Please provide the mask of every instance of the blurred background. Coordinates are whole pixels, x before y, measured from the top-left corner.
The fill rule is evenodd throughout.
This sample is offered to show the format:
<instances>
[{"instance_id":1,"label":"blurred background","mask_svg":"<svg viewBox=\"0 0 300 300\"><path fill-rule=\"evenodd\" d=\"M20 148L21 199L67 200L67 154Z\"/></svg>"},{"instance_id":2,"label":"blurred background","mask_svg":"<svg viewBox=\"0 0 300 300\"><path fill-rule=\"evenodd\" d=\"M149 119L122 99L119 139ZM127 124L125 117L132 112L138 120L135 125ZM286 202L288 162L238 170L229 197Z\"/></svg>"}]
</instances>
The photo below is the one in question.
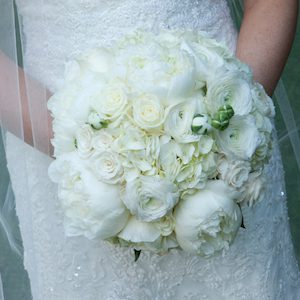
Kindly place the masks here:
<instances>
[{"instance_id":1,"label":"blurred background","mask_svg":"<svg viewBox=\"0 0 300 300\"><path fill-rule=\"evenodd\" d=\"M288 210L292 237L298 264L300 264L300 174L296 162L293 158L291 145L285 131L281 115L278 113L276 117L276 126L279 138L285 173L288 204ZM23 261L9 247L6 233L3 231L0 222L0 300L4 297L4 299L13 300L26 300L31 299L30 285L27 274L23 267ZM300 19L297 28L296 38L289 58L282 77L294 114L299 129L300 126ZM9 184L9 178L5 160L0 158L0 212L6 209L5 205L5 197L7 189L12 190ZM14 227L13 231L17 234L17 239L21 240L20 234L18 230L18 221L15 214L10 216ZM0 157L4 158L5 155L0 130ZM238 27L242 15L235 12ZM4 26L5 20L5 16L1 15L0 22L0 26ZM275 98L274 100L277 110L279 113L278 105ZM2 278L3 290L1 285ZM22 296L20 299L20 291ZM18 27L18 22L15 26Z\"/></svg>"}]
</instances>

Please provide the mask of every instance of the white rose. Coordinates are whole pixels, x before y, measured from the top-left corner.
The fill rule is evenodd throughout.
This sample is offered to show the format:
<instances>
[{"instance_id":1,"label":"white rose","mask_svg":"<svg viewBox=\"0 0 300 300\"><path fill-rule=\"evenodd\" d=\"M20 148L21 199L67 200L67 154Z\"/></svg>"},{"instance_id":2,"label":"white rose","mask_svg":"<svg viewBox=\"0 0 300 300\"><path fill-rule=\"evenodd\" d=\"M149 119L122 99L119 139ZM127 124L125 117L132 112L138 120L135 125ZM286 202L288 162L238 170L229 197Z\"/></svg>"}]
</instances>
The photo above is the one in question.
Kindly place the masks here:
<instances>
[{"instance_id":1,"label":"white rose","mask_svg":"<svg viewBox=\"0 0 300 300\"><path fill-rule=\"evenodd\" d=\"M235 188L239 188L248 180L249 174L251 170L251 166L249 162L247 161L243 161L239 160L229 161L224 157L219 160L218 165L218 170L220 174L222 180L226 181L227 183Z\"/></svg>"},{"instance_id":2,"label":"white rose","mask_svg":"<svg viewBox=\"0 0 300 300\"><path fill-rule=\"evenodd\" d=\"M239 115L243 116L249 114L252 108L252 99L250 81L245 76L241 76L241 72L219 71L217 70L215 74L208 80L207 85L207 94L206 103L207 107L211 114L216 113L221 106L226 105L231 105L234 111L235 115Z\"/></svg>"},{"instance_id":3,"label":"white rose","mask_svg":"<svg viewBox=\"0 0 300 300\"><path fill-rule=\"evenodd\" d=\"M123 201L132 214L136 216L140 220L148 222L155 221L166 215L176 204L178 200L179 195L175 185L168 181L157 177L141 176L132 181L127 182L126 188Z\"/></svg>"},{"instance_id":4,"label":"white rose","mask_svg":"<svg viewBox=\"0 0 300 300\"><path fill-rule=\"evenodd\" d=\"M182 249L188 252L202 256L209 257L218 252L227 248L234 239L238 230L241 225L242 217L240 209L237 204L233 201L236 196L228 186L221 180L209 182L205 190L199 191L193 195L186 194L177 206L174 213L175 221L175 231L178 243Z\"/></svg>"},{"instance_id":5,"label":"white rose","mask_svg":"<svg viewBox=\"0 0 300 300\"><path fill-rule=\"evenodd\" d=\"M218 131L216 135L218 144L221 149L226 155L231 156L235 156L241 159L246 160L250 159L261 142L261 137L255 123L255 119L250 115L242 117L240 116L233 116L230 121L229 127L222 131Z\"/></svg>"},{"instance_id":6,"label":"white rose","mask_svg":"<svg viewBox=\"0 0 300 300\"><path fill-rule=\"evenodd\" d=\"M90 166L93 171L95 175L99 180L110 184L114 184L119 183L122 179L124 171L122 165L120 158L116 153L109 151L104 151L93 156L90 161Z\"/></svg>"},{"instance_id":7,"label":"white rose","mask_svg":"<svg viewBox=\"0 0 300 300\"><path fill-rule=\"evenodd\" d=\"M164 108L159 100L156 96L148 94L143 94L134 99L133 104L133 117L137 125L143 129L148 131L155 132L160 131L162 125L165 119L165 113Z\"/></svg>"},{"instance_id":8,"label":"white rose","mask_svg":"<svg viewBox=\"0 0 300 300\"><path fill-rule=\"evenodd\" d=\"M66 235L73 236L83 235L90 239L96 238L105 239L114 236L123 229L128 219L129 213L121 200L120 189L119 185L110 185L97 180L85 167L83 161L74 152L60 157L49 166L49 176L53 181L58 182L59 192L59 196L62 201L65 215L64 226L65 224Z\"/></svg>"},{"instance_id":9,"label":"white rose","mask_svg":"<svg viewBox=\"0 0 300 300\"><path fill-rule=\"evenodd\" d=\"M102 119L107 120L111 122L118 120L120 117L126 113L128 100L126 88L124 86L121 82L114 82L107 85L101 92L101 93L94 97L91 104L93 109L100 115ZM119 124L117 121L116 126Z\"/></svg>"},{"instance_id":10,"label":"white rose","mask_svg":"<svg viewBox=\"0 0 300 300\"><path fill-rule=\"evenodd\" d=\"M192 133L192 124L196 111L197 106L196 99L192 99L188 99L184 102L178 104L171 108L167 116L165 121L164 128L166 133L171 136L179 143L187 143L194 142L199 140L199 135Z\"/></svg>"},{"instance_id":11,"label":"white rose","mask_svg":"<svg viewBox=\"0 0 300 300\"><path fill-rule=\"evenodd\" d=\"M85 158L89 157L92 153L93 152L92 141L94 133L90 126L91 125L84 125L76 131L76 145L80 156L84 158Z\"/></svg>"}]
</instances>

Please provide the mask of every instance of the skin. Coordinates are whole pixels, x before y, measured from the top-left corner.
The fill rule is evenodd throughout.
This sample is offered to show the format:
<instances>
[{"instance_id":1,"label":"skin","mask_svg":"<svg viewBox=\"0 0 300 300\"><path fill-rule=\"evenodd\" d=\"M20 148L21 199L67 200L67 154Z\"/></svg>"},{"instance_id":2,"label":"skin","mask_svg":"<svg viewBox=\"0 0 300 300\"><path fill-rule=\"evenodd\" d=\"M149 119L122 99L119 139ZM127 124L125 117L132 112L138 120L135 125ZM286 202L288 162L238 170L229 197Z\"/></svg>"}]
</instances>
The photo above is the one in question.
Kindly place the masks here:
<instances>
[{"instance_id":1,"label":"skin","mask_svg":"<svg viewBox=\"0 0 300 300\"><path fill-rule=\"evenodd\" d=\"M254 75L254 79L262 84L269 95L272 95L284 67L290 51L295 34L298 11L298 0L244 0L244 15L238 39L237 45L236 56L242 61L248 64L252 70Z\"/></svg>"},{"instance_id":2,"label":"skin","mask_svg":"<svg viewBox=\"0 0 300 300\"><path fill-rule=\"evenodd\" d=\"M261 83L265 88L268 94L272 95L284 67L291 48L295 33L298 9L298 0L244 0L244 16L237 43L237 47L236 54L239 59L249 65L253 72L255 80ZM13 81L15 69L15 65L0 51L0 70L5 70L5 72L0 72L0 97L1 111L5 114L5 119L10 121L4 123L9 130L17 134L16 130L10 128L9 124L16 124L18 119L14 110L10 105L11 100L19 95L8 88L15 85ZM19 85L20 89L24 134L24 138L27 143L33 144L32 130L30 121L27 96L23 70L18 67L19 77ZM44 89L39 83L34 82L35 89L37 89L37 94L42 93ZM51 138L52 132L50 128L46 134ZM51 117L49 116L48 121L51 125ZM47 93L46 97L50 97L50 93Z\"/></svg>"}]
</instances>

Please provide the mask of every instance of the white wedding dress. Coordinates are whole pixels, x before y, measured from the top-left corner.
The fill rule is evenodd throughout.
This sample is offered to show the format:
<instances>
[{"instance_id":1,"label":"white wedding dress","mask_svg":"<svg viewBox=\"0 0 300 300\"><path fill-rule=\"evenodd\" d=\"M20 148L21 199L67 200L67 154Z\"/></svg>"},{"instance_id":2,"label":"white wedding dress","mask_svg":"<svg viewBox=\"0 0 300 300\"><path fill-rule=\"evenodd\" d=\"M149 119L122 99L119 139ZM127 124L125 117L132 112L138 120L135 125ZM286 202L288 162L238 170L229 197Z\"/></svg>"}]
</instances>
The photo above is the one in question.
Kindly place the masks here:
<instances>
[{"instance_id":1,"label":"white wedding dress","mask_svg":"<svg viewBox=\"0 0 300 300\"><path fill-rule=\"evenodd\" d=\"M52 159L20 141L11 134L7 134L7 158L12 184L16 199L16 206L24 247L24 263L29 275L33 300L109 300L129 300L240 299L289 299L293 300L300 299L300 277L292 246L288 221L284 183L284 175L278 146L274 149L271 161L266 170L269 179L266 199L252 208L242 206L245 228L240 230L234 243L226 254L209 259L205 259L174 250L163 256L143 252L136 263L131 249L117 248L100 241L91 241L82 237L68 238L64 236L62 211L57 196L57 187L48 178L47 169ZM225 44L234 52L237 36L226 0L23 0L16 0L22 20L25 51L24 63L27 69L34 78L44 84L53 93L62 85L64 62L75 57L84 50L101 45L106 46L126 33L138 28L155 31L164 28L182 28L206 31L210 36ZM24 177L24 167L27 173Z\"/></svg>"}]
</instances>

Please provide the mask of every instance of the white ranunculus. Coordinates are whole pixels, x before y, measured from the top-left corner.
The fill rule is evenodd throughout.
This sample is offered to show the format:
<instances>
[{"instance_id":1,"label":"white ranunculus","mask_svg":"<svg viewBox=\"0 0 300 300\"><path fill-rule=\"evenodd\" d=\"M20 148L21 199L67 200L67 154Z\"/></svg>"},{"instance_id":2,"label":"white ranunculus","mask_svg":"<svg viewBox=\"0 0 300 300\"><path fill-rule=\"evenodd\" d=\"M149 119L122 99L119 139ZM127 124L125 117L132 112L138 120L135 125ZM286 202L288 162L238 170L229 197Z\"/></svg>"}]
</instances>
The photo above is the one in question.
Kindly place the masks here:
<instances>
[{"instance_id":1,"label":"white ranunculus","mask_svg":"<svg viewBox=\"0 0 300 300\"><path fill-rule=\"evenodd\" d=\"M221 106L226 105L231 105L234 111L235 115L239 115L243 116L249 114L252 109L252 99L250 81L242 76L240 72L220 71L217 70L215 75L208 80L207 85L207 94L206 103L208 111L212 114L215 114Z\"/></svg>"},{"instance_id":2,"label":"white ranunculus","mask_svg":"<svg viewBox=\"0 0 300 300\"><path fill-rule=\"evenodd\" d=\"M218 161L218 170L222 180L223 180L235 188L239 188L248 180L249 174L251 170L251 166L249 162L247 161L243 161L239 160L229 161L224 157Z\"/></svg>"},{"instance_id":3,"label":"white ranunculus","mask_svg":"<svg viewBox=\"0 0 300 300\"><path fill-rule=\"evenodd\" d=\"M228 128L222 131L218 131L216 135L218 144L221 150L227 155L229 155L229 157L234 156L244 160L250 160L255 151L261 142L261 136L256 126L254 117L250 115L242 117L243 116L233 116L230 121Z\"/></svg>"},{"instance_id":4,"label":"white ranunculus","mask_svg":"<svg viewBox=\"0 0 300 300\"><path fill-rule=\"evenodd\" d=\"M90 126L91 125L84 125L76 131L76 145L80 156L84 158L86 158L90 156L92 154L93 150L92 141L94 133Z\"/></svg>"},{"instance_id":5,"label":"white ranunculus","mask_svg":"<svg viewBox=\"0 0 300 300\"><path fill-rule=\"evenodd\" d=\"M118 119L127 112L127 105L128 101L127 92L125 86L120 82L112 82L105 87L98 95L94 97L91 104L93 109L101 116L101 118L110 122L116 121Z\"/></svg>"},{"instance_id":6,"label":"white ranunculus","mask_svg":"<svg viewBox=\"0 0 300 300\"><path fill-rule=\"evenodd\" d=\"M118 237L119 237L126 241L133 243L154 242L160 235L160 231L158 227L153 223L140 221L133 216L131 216L128 221L126 225L123 229L118 235Z\"/></svg>"},{"instance_id":7,"label":"white ranunculus","mask_svg":"<svg viewBox=\"0 0 300 300\"><path fill-rule=\"evenodd\" d=\"M176 186L172 183L167 180L154 176L141 176L132 181L127 182L126 188L123 200L125 204L132 214L136 216L137 219L148 222L155 221L159 219L164 216L171 211L176 204L178 200L179 196Z\"/></svg>"},{"instance_id":8,"label":"white ranunculus","mask_svg":"<svg viewBox=\"0 0 300 300\"><path fill-rule=\"evenodd\" d=\"M90 166L93 171L95 175L99 180L110 184L114 184L119 183L122 179L124 171L122 165L119 155L113 152L109 151L104 151L93 156L90 161Z\"/></svg>"},{"instance_id":9,"label":"white ranunculus","mask_svg":"<svg viewBox=\"0 0 300 300\"><path fill-rule=\"evenodd\" d=\"M85 168L84 162L77 155L75 151L73 153L62 155L49 166L49 175L52 181L58 182L59 191L58 195L61 200L65 214L64 224L67 235L72 236L83 235L90 239L97 238L105 239L113 236L122 230L126 223L129 216L129 213L121 200L120 185L110 185L97 180L93 174Z\"/></svg>"},{"instance_id":10,"label":"white ranunculus","mask_svg":"<svg viewBox=\"0 0 300 300\"><path fill-rule=\"evenodd\" d=\"M234 201L237 196L223 181L218 180L209 182L204 190L201 190L192 195L186 194L177 206L174 213L175 221L175 231L178 243L182 249L188 252L202 256L209 257L222 250L227 248L232 243L241 224L242 217L240 209Z\"/></svg>"},{"instance_id":11,"label":"white ranunculus","mask_svg":"<svg viewBox=\"0 0 300 300\"><path fill-rule=\"evenodd\" d=\"M187 143L194 142L199 140L199 135L192 133L192 124L196 111L196 99L192 99L188 99L184 102L178 104L171 108L166 119L164 126L165 132L171 136L179 143Z\"/></svg>"},{"instance_id":12,"label":"white ranunculus","mask_svg":"<svg viewBox=\"0 0 300 300\"><path fill-rule=\"evenodd\" d=\"M159 131L165 119L165 113L164 108L160 101L156 96L149 94L143 94L134 99L133 104L133 116L134 120L139 127L148 131L152 132Z\"/></svg>"}]
</instances>

